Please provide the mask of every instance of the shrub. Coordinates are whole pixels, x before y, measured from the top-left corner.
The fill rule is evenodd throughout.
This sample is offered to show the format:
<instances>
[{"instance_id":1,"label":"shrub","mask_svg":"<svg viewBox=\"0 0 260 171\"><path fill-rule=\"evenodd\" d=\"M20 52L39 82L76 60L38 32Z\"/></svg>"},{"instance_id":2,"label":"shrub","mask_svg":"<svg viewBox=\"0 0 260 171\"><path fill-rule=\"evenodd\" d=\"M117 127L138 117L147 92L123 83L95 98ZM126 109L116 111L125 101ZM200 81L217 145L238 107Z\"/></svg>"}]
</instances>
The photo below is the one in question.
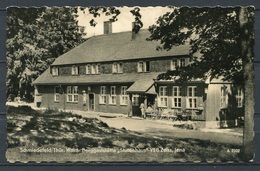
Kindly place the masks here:
<instances>
[{"instance_id":1,"label":"shrub","mask_svg":"<svg viewBox=\"0 0 260 171\"><path fill-rule=\"evenodd\" d=\"M20 143L19 138L15 138L13 137L7 136L7 141L6 139L7 144L7 148L12 148L20 146Z\"/></svg>"},{"instance_id":2,"label":"shrub","mask_svg":"<svg viewBox=\"0 0 260 171\"><path fill-rule=\"evenodd\" d=\"M108 128L109 126L105 123L101 121L100 123L99 123L101 127Z\"/></svg>"},{"instance_id":3,"label":"shrub","mask_svg":"<svg viewBox=\"0 0 260 171\"><path fill-rule=\"evenodd\" d=\"M110 148L114 146L112 141L109 139L104 139L101 144L102 147Z\"/></svg>"},{"instance_id":4,"label":"shrub","mask_svg":"<svg viewBox=\"0 0 260 171\"><path fill-rule=\"evenodd\" d=\"M97 140L96 140L92 138L86 137L81 137L83 138L79 138L76 143L77 143L78 148L95 147L98 147L98 144Z\"/></svg>"},{"instance_id":5,"label":"shrub","mask_svg":"<svg viewBox=\"0 0 260 171\"><path fill-rule=\"evenodd\" d=\"M8 106L7 104L7 114L14 114L12 113L17 114L27 114L29 115L38 114L38 112L32 109L30 106L24 105L16 107L14 106Z\"/></svg>"},{"instance_id":6,"label":"shrub","mask_svg":"<svg viewBox=\"0 0 260 171\"><path fill-rule=\"evenodd\" d=\"M56 109L48 108L44 110L43 113L44 114L51 114L60 112Z\"/></svg>"},{"instance_id":7,"label":"shrub","mask_svg":"<svg viewBox=\"0 0 260 171\"><path fill-rule=\"evenodd\" d=\"M9 102L10 102L14 101L15 97L15 95L13 94L9 94L7 100Z\"/></svg>"}]
</instances>

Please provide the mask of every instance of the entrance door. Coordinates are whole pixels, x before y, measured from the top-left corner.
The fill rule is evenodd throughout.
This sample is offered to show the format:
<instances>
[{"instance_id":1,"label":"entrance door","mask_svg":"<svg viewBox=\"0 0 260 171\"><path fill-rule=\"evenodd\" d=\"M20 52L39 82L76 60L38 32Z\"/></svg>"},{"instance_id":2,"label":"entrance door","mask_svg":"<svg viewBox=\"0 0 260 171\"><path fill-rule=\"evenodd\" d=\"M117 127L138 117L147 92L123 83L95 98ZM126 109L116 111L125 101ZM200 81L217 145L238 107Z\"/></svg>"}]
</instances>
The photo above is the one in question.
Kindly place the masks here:
<instances>
[{"instance_id":1,"label":"entrance door","mask_svg":"<svg viewBox=\"0 0 260 171\"><path fill-rule=\"evenodd\" d=\"M94 111L94 94L92 93L90 94L89 95L89 109L90 111Z\"/></svg>"},{"instance_id":2,"label":"entrance door","mask_svg":"<svg viewBox=\"0 0 260 171\"><path fill-rule=\"evenodd\" d=\"M142 101L143 103L143 99L142 96L141 96L137 94L133 94L132 97L132 110L133 116L140 116L141 118L141 112L140 105Z\"/></svg>"}]
</instances>

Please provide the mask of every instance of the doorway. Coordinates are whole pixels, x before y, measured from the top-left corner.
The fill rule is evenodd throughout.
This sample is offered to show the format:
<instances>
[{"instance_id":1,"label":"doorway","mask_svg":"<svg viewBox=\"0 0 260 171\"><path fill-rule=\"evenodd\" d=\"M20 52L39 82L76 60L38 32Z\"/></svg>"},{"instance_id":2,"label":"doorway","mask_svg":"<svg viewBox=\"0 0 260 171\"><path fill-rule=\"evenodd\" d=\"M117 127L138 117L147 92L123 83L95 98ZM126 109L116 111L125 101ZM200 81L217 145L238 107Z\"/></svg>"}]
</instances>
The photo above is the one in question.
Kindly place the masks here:
<instances>
[{"instance_id":1,"label":"doorway","mask_svg":"<svg viewBox=\"0 0 260 171\"><path fill-rule=\"evenodd\" d=\"M95 105L94 101L95 97L94 99L94 93L90 93L89 96L89 111L94 111L94 105Z\"/></svg>"}]
</instances>

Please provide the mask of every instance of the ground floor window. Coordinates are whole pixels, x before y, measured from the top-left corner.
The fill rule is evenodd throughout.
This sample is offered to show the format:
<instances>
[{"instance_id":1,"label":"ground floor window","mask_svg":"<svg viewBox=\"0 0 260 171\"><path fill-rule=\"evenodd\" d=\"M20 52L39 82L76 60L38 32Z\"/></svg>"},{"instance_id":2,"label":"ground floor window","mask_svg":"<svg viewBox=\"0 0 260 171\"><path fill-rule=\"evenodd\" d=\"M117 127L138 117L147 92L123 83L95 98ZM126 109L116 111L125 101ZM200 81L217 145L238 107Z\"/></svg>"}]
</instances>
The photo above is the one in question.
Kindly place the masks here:
<instances>
[{"instance_id":1,"label":"ground floor window","mask_svg":"<svg viewBox=\"0 0 260 171\"><path fill-rule=\"evenodd\" d=\"M188 86L187 89L187 108L197 108L197 86Z\"/></svg>"},{"instance_id":2,"label":"ground floor window","mask_svg":"<svg viewBox=\"0 0 260 171\"><path fill-rule=\"evenodd\" d=\"M67 86L67 102L78 102L78 86Z\"/></svg>"},{"instance_id":3,"label":"ground floor window","mask_svg":"<svg viewBox=\"0 0 260 171\"><path fill-rule=\"evenodd\" d=\"M173 86L173 92L172 96L173 94L172 101L172 106L175 108L181 108L181 102L182 104L181 98L182 94L181 93L181 87L179 86Z\"/></svg>"},{"instance_id":4,"label":"ground floor window","mask_svg":"<svg viewBox=\"0 0 260 171\"><path fill-rule=\"evenodd\" d=\"M61 87L55 86L54 89L54 100L55 102L59 102L60 98L59 89Z\"/></svg>"},{"instance_id":5,"label":"ground floor window","mask_svg":"<svg viewBox=\"0 0 260 171\"><path fill-rule=\"evenodd\" d=\"M167 87L165 86L161 86L159 87L159 91L158 106L161 107L167 107L168 103L167 91Z\"/></svg>"},{"instance_id":6,"label":"ground floor window","mask_svg":"<svg viewBox=\"0 0 260 171\"><path fill-rule=\"evenodd\" d=\"M107 103L106 94L106 86L101 86L100 93L100 104L106 104Z\"/></svg>"},{"instance_id":7,"label":"ground floor window","mask_svg":"<svg viewBox=\"0 0 260 171\"><path fill-rule=\"evenodd\" d=\"M238 88L237 91L236 97L237 107L240 107L238 108L243 107L243 92L242 88Z\"/></svg>"},{"instance_id":8,"label":"ground floor window","mask_svg":"<svg viewBox=\"0 0 260 171\"><path fill-rule=\"evenodd\" d=\"M109 103L112 104L116 104L116 86L111 86L110 94Z\"/></svg>"},{"instance_id":9,"label":"ground floor window","mask_svg":"<svg viewBox=\"0 0 260 171\"><path fill-rule=\"evenodd\" d=\"M225 85L221 87L220 103L221 108L226 108L227 107L228 99L227 95L228 97L227 86L226 87Z\"/></svg>"},{"instance_id":10,"label":"ground floor window","mask_svg":"<svg viewBox=\"0 0 260 171\"><path fill-rule=\"evenodd\" d=\"M122 86L121 89L120 104L121 105L127 105L128 103L128 99L129 97L127 93L126 94L127 86Z\"/></svg>"}]
</instances>

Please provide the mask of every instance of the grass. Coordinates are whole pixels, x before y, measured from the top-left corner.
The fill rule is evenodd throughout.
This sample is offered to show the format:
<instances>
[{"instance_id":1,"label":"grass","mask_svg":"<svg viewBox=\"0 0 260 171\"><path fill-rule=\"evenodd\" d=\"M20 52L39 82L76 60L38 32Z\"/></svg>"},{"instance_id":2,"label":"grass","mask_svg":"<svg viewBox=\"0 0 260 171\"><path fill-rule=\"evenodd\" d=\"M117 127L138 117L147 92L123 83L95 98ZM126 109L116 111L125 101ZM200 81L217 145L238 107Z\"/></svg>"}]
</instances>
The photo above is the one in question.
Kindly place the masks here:
<instances>
[{"instance_id":1,"label":"grass","mask_svg":"<svg viewBox=\"0 0 260 171\"><path fill-rule=\"evenodd\" d=\"M85 148L89 149L96 148L102 149L102 148L125 149L129 148L148 149L156 148L159 149L173 149L177 148L181 149L185 148L185 153L173 153L155 154L151 153L145 154L137 154L129 153L125 158L126 161L133 156L138 156L137 160L144 159L154 161L162 160L163 161L167 159L174 161L182 160L191 161L197 160L204 161L241 161L241 154L231 153L227 153L227 149L236 149L241 147L237 145L215 143L210 141L206 141L194 139L183 139L159 137L133 132L123 129L110 128L107 124L95 118L87 118L68 112L49 109L42 111L36 111L27 106L14 107L12 106L7 106L7 127L8 133L7 138L8 150L14 151L18 148L22 147L27 148L35 147L58 146L72 148ZM117 155L119 154L100 154L99 158L103 157L105 161L113 159L123 154ZM19 155L27 155L16 153L13 157L19 158ZM158 158L158 155L166 157L164 158ZM146 154L145 158L139 157ZM86 158L82 158L82 160L87 160Z\"/></svg>"}]
</instances>

